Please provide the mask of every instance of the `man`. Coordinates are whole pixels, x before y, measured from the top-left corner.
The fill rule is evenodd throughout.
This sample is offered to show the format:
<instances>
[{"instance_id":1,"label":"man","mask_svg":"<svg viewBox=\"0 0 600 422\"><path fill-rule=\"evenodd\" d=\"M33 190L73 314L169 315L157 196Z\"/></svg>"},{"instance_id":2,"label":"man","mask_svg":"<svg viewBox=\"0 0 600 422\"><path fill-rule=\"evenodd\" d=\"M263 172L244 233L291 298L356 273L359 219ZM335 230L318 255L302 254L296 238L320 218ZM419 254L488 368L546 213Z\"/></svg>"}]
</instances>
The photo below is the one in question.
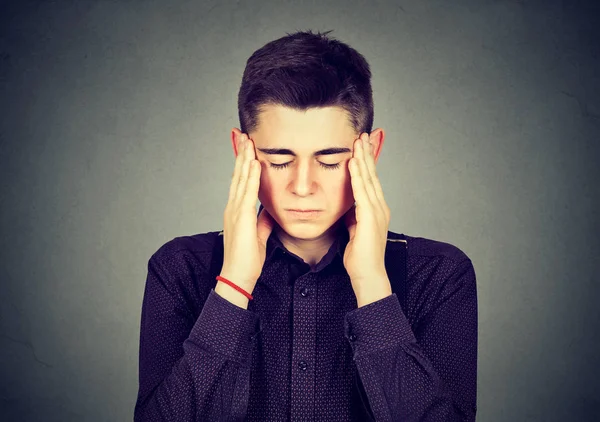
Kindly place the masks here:
<instances>
[{"instance_id":1,"label":"man","mask_svg":"<svg viewBox=\"0 0 600 422\"><path fill-rule=\"evenodd\" d=\"M139 388L134 417L136 421L188 420L425 421L474 421L476 412L477 306L475 271L468 256L451 244L388 231L390 214L375 168L384 140L383 129L372 130L373 106L369 66L363 56L347 45L311 31L294 33L269 43L250 56L243 76L238 104L241 129L232 129L231 138L236 159L222 231L175 238L160 247L150 258L142 311L140 343ZM257 198L261 204L257 216L255 209Z\"/></svg>"}]
</instances>

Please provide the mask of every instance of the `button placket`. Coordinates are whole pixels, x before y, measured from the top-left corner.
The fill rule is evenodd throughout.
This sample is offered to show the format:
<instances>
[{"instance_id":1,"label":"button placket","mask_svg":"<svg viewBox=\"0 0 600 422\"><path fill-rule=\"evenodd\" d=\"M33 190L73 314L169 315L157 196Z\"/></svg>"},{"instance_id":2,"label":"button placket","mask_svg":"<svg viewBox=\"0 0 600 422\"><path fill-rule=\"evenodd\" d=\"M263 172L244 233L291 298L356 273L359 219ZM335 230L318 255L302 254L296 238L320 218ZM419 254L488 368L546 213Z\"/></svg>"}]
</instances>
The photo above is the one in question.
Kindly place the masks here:
<instances>
[{"instance_id":1,"label":"button placket","mask_svg":"<svg viewBox=\"0 0 600 422\"><path fill-rule=\"evenodd\" d=\"M300 275L295 281L293 311L293 325L292 358L293 365L291 373L291 411L295 414L311 414L314 410L314 398L311 394L307 397L306 392L315 390L315 379L316 336L316 324L317 320L314 275L310 273Z\"/></svg>"}]
</instances>

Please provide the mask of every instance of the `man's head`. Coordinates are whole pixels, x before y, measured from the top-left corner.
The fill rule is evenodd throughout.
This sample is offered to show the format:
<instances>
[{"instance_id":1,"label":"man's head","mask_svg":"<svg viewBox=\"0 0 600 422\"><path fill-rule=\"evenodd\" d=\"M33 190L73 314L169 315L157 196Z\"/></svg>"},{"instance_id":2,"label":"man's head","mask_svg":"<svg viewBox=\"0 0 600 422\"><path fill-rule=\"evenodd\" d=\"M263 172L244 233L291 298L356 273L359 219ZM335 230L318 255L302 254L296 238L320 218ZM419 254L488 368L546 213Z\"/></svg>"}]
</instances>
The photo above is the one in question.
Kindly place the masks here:
<instances>
[{"instance_id":1,"label":"man's head","mask_svg":"<svg viewBox=\"0 0 600 422\"><path fill-rule=\"evenodd\" d=\"M369 133L376 159L380 153L384 135L380 128L370 134L373 120L373 104L369 65L360 53L343 43L326 38L325 34L301 32L270 42L256 52L248 59L239 94L238 103L241 130L232 129L232 142L236 153L241 134L246 133L255 145L256 156L261 165L261 178L258 199L283 230L277 234L300 247L311 246L315 242L325 245L331 241L333 226L355 202L352 192L348 161L353 155L354 140L362 133ZM290 209L322 209L316 218L310 220L300 219L285 210Z\"/></svg>"}]
</instances>

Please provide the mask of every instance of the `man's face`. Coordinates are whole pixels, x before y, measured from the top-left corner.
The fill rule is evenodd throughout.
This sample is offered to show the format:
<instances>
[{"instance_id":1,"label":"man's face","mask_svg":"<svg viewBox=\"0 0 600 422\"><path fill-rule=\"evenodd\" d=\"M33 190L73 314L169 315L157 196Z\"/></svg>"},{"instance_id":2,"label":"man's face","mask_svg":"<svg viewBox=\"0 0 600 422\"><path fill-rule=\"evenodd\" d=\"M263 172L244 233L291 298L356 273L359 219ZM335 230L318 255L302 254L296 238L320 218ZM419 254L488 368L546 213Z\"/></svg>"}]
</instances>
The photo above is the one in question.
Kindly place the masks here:
<instances>
[{"instance_id":1,"label":"man's face","mask_svg":"<svg viewBox=\"0 0 600 422\"><path fill-rule=\"evenodd\" d=\"M355 201L352 190L348 161L353 156L353 141L361 135L354 131L344 110L338 107L316 108L305 112L297 111L280 106L266 106L260 117L257 131L248 134L255 144L257 158L261 165L261 177L258 198L267 211L271 214L285 233L293 238L307 240L317 240L340 218L348 211ZM315 218L298 217L287 209L311 209L321 210ZM339 152L319 154L319 150L343 149ZM275 165L287 165L276 169ZM290 151L275 151L283 148Z\"/></svg>"}]
</instances>

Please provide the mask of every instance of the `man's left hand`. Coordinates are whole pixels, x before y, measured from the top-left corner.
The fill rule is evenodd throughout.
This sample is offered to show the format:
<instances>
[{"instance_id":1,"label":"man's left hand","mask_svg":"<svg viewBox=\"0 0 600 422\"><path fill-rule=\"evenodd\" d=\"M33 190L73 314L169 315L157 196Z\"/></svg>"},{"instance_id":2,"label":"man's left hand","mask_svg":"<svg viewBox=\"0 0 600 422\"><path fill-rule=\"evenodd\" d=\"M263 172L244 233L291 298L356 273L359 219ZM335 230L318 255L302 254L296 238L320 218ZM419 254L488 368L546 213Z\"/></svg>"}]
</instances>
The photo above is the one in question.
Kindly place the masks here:
<instances>
[{"instance_id":1,"label":"man's left hand","mask_svg":"<svg viewBox=\"0 0 600 422\"><path fill-rule=\"evenodd\" d=\"M349 241L346 247L343 259L343 263L351 280L352 286L358 301L359 307L387 296L391 294L391 286L385 268L385 254L390 216L390 210L385 201L381 185L376 174L373 146L369 143L369 137L367 133L363 133L354 143L353 157L349 161L352 189L356 204L342 217L349 233Z\"/></svg>"}]
</instances>

